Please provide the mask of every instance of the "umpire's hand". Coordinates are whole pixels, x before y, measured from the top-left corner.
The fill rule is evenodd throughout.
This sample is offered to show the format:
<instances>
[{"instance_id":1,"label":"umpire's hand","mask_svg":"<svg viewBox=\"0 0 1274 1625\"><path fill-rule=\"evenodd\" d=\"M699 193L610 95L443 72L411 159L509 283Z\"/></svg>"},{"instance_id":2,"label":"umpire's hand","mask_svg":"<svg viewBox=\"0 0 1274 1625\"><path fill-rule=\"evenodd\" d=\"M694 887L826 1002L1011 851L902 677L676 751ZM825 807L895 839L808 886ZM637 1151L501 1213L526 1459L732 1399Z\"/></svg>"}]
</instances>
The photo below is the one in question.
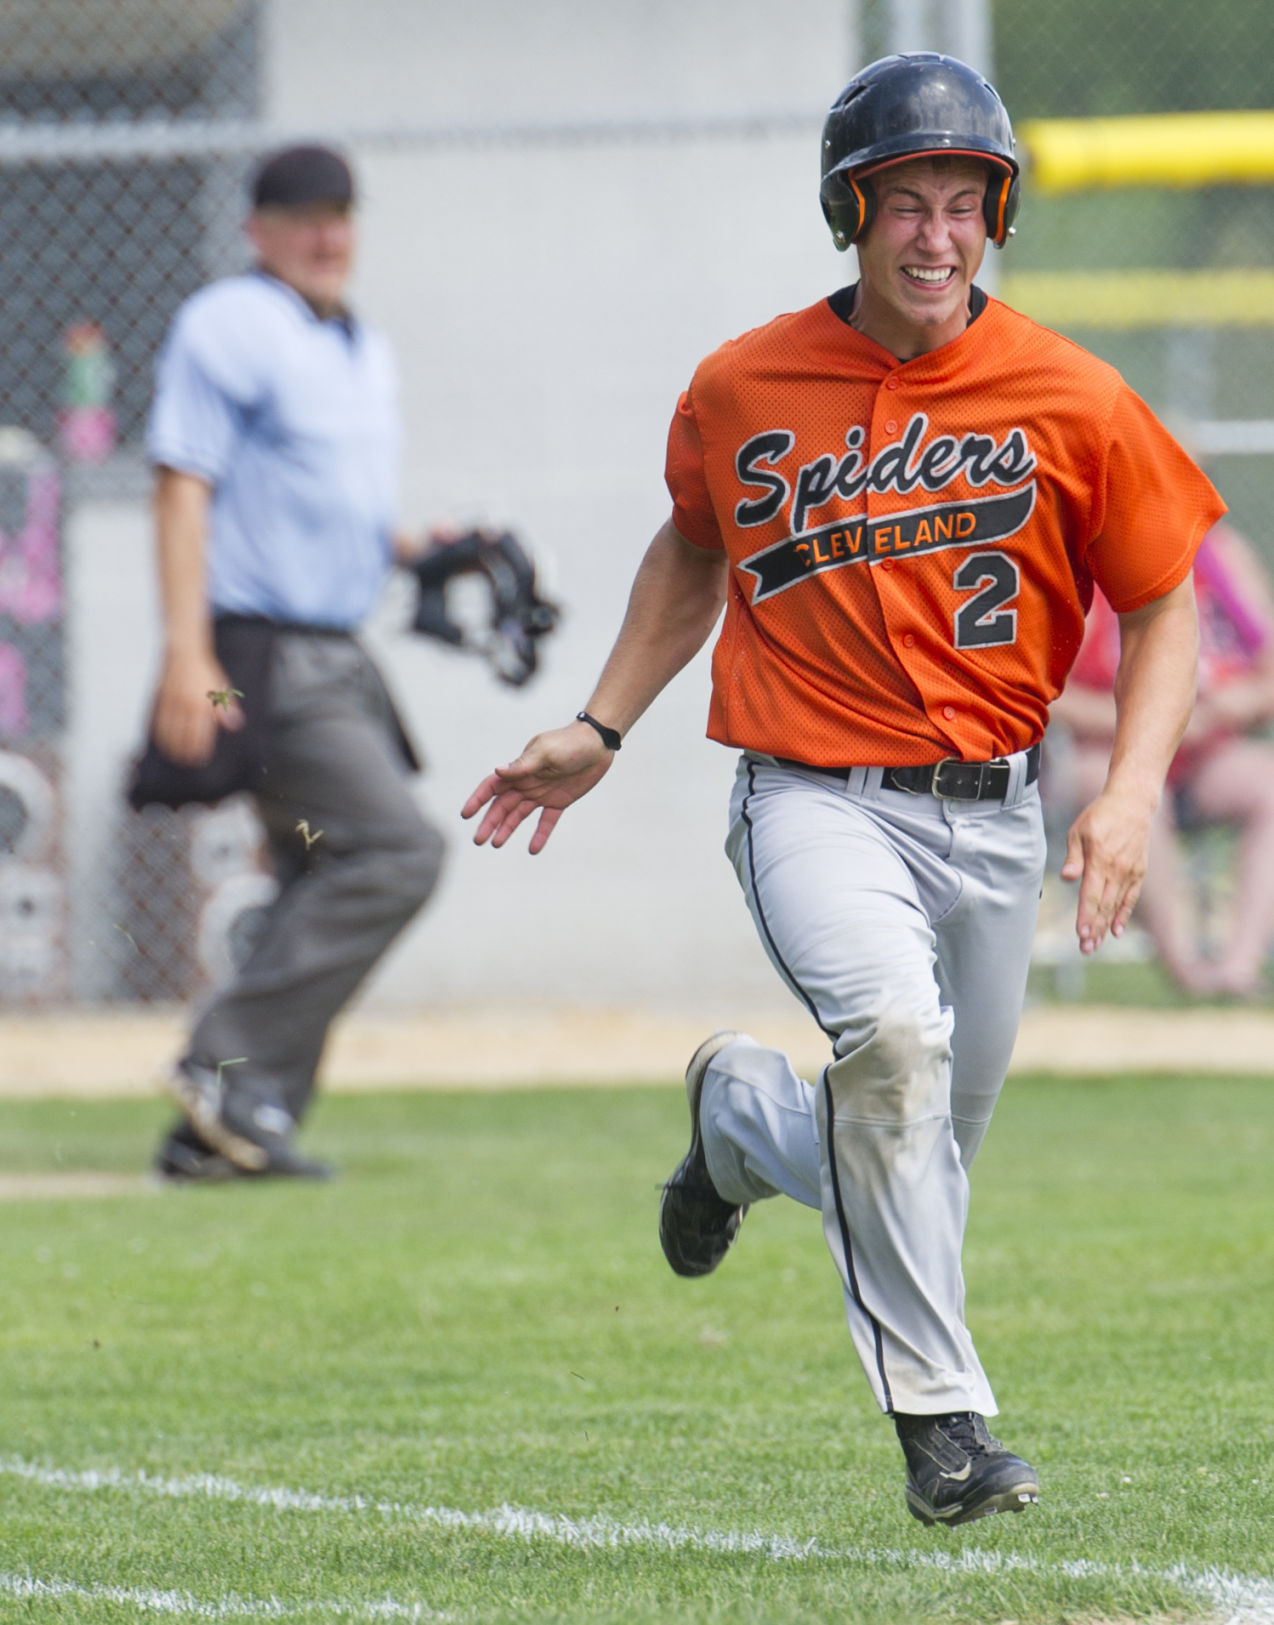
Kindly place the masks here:
<instances>
[{"instance_id":1,"label":"umpire's hand","mask_svg":"<svg viewBox=\"0 0 1274 1625\"><path fill-rule=\"evenodd\" d=\"M234 731L244 726L244 715L224 670L212 654L201 651L170 650L165 656L153 707L150 736L161 752L172 761L182 766L200 766L212 757L219 729Z\"/></svg>"}]
</instances>

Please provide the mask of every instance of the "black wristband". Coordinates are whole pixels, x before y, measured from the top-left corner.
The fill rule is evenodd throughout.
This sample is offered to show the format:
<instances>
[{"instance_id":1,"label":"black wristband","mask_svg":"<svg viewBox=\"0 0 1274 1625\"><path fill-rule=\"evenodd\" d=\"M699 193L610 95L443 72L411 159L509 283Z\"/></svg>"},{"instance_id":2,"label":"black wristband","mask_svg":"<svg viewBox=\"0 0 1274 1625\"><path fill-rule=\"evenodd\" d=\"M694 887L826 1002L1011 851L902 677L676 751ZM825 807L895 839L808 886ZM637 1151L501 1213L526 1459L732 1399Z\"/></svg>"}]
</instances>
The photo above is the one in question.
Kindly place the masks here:
<instances>
[{"instance_id":1,"label":"black wristband","mask_svg":"<svg viewBox=\"0 0 1274 1625\"><path fill-rule=\"evenodd\" d=\"M612 751L620 750L622 743L620 732L603 724L583 710L577 714L576 719L584 722L591 726L598 734L607 748Z\"/></svg>"}]
</instances>

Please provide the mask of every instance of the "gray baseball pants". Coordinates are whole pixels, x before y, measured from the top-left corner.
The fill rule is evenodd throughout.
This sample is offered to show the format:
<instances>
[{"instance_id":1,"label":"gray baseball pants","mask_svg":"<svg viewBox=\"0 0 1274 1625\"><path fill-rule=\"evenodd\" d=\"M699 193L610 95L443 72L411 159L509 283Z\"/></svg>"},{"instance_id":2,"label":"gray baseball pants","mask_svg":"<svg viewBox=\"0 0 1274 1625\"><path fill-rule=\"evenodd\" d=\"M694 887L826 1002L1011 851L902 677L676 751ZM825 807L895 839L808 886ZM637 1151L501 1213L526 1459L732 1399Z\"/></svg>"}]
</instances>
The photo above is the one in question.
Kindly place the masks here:
<instances>
[{"instance_id":1,"label":"gray baseball pants","mask_svg":"<svg viewBox=\"0 0 1274 1625\"><path fill-rule=\"evenodd\" d=\"M330 1023L401 930L429 898L440 872L443 844L439 831L422 817L411 792L391 703L373 663L354 639L280 630L271 667L269 748L263 789L254 797L266 829L280 892L268 910L248 958L230 984L215 994L191 1033L187 1059L204 1068L221 1068L225 1088L284 1109L296 1123L309 1103Z\"/></svg>"},{"instance_id":2,"label":"gray baseball pants","mask_svg":"<svg viewBox=\"0 0 1274 1625\"><path fill-rule=\"evenodd\" d=\"M996 1412L994 1397L965 1324L961 1254L969 1199L967 1171L986 1130L1009 1063L1020 1017L1044 867L1045 841L1036 785L1025 785L1025 754L1014 757L1005 800L955 801L882 788L880 768L855 768L842 781L745 754L736 776L727 849L771 961L832 1042L832 1059L813 1086L797 1077L785 1056L744 1037L720 1050L707 1070L701 1104L705 1151L713 1183L725 1199L747 1204L782 1193L822 1212L825 1237L842 1279L850 1333L877 1400L886 1413Z\"/></svg>"}]
</instances>

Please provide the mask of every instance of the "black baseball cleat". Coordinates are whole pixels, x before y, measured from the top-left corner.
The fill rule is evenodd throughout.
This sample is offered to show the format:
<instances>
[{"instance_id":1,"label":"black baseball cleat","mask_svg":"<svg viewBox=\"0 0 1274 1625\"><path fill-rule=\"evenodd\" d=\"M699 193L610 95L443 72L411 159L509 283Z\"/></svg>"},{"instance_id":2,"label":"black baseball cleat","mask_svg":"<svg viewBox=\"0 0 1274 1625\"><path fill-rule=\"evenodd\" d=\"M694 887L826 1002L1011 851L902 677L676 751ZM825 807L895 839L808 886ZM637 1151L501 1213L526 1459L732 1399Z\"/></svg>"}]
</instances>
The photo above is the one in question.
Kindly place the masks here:
<instances>
[{"instance_id":1,"label":"black baseball cleat","mask_svg":"<svg viewBox=\"0 0 1274 1625\"><path fill-rule=\"evenodd\" d=\"M905 1492L909 1511L925 1525L956 1525L1001 1512L1017 1512L1039 1500L1039 1483L1034 1469L1007 1450L989 1431L985 1420L979 1413L963 1412L936 1416L896 1414L894 1421L909 1469Z\"/></svg>"},{"instance_id":2,"label":"black baseball cleat","mask_svg":"<svg viewBox=\"0 0 1274 1625\"><path fill-rule=\"evenodd\" d=\"M332 1179L335 1170L329 1165L303 1156L292 1143L293 1119L287 1111L273 1099L247 1087L229 1091L215 1072L184 1059L169 1072L165 1086L182 1107L197 1138L244 1174L319 1180Z\"/></svg>"},{"instance_id":3,"label":"black baseball cleat","mask_svg":"<svg viewBox=\"0 0 1274 1625\"><path fill-rule=\"evenodd\" d=\"M686 1278L708 1275L721 1263L736 1237L748 1206L729 1203L717 1193L710 1177L703 1148L699 1114L703 1083L710 1060L723 1048L743 1035L733 1031L720 1031L702 1043L691 1058L684 1078L691 1119L690 1149L663 1187L659 1218L660 1244L673 1271Z\"/></svg>"}]
</instances>

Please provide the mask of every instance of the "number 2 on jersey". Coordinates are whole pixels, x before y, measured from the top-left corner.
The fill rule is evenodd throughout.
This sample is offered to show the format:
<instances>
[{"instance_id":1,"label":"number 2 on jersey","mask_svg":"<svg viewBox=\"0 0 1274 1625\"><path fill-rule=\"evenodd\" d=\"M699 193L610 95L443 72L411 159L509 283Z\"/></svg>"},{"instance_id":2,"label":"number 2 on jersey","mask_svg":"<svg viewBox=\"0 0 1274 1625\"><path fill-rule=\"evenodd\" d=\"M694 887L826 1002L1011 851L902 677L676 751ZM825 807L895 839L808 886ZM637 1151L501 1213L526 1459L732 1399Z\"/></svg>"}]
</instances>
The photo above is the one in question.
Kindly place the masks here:
<instances>
[{"instance_id":1,"label":"number 2 on jersey","mask_svg":"<svg viewBox=\"0 0 1274 1625\"><path fill-rule=\"evenodd\" d=\"M959 591L973 591L976 595L957 610L954 619L954 642L956 648L966 649L1014 644L1017 634L1017 610L1002 608L1018 597L1020 590L1020 572L1014 560L1003 552L992 551L972 554L959 565L953 576L953 586Z\"/></svg>"}]
</instances>

